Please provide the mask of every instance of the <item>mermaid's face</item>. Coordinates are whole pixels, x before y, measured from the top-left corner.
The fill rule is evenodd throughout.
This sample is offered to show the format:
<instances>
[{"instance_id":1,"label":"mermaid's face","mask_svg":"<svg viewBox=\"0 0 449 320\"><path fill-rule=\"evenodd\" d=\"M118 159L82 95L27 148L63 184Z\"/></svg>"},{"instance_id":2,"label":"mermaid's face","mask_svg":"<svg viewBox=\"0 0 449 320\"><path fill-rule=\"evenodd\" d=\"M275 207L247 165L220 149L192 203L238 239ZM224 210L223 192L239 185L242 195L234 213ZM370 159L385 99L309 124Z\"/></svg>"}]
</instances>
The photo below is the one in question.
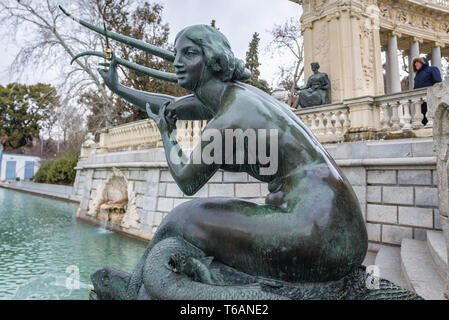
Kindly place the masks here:
<instances>
[{"instance_id":1,"label":"mermaid's face","mask_svg":"<svg viewBox=\"0 0 449 320\"><path fill-rule=\"evenodd\" d=\"M201 47L196 44L192 41L184 36L182 36L175 42L175 59L172 65L175 67L178 84L187 90L194 91L198 88L201 82L205 80L205 77L208 72L205 59Z\"/></svg>"}]
</instances>

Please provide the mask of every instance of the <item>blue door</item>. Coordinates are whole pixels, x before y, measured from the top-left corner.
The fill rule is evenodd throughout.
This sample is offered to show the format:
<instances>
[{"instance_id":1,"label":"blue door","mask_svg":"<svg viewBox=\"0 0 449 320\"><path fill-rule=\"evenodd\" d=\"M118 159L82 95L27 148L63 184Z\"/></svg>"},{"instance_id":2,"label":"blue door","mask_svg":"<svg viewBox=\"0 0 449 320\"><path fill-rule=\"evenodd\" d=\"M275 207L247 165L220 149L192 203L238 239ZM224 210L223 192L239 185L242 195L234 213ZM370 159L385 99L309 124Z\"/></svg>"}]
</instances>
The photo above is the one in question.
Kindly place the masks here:
<instances>
[{"instance_id":1,"label":"blue door","mask_svg":"<svg viewBox=\"0 0 449 320\"><path fill-rule=\"evenodd\" d=\"M33 179L34 175L34 161L26 161L25 163L25 167L24 178L25 180L29 180Z\"/></svg>"},{"instance_id":2,"label":"blue door","mask_svg":"<svg viewBox=\"0 0 449 320\"><path fill-rule=\"evenodd\" d=\"M6 180L15 180L16 176L16 161L7 161L6 164Z\"/></svg>"}]
</instances>

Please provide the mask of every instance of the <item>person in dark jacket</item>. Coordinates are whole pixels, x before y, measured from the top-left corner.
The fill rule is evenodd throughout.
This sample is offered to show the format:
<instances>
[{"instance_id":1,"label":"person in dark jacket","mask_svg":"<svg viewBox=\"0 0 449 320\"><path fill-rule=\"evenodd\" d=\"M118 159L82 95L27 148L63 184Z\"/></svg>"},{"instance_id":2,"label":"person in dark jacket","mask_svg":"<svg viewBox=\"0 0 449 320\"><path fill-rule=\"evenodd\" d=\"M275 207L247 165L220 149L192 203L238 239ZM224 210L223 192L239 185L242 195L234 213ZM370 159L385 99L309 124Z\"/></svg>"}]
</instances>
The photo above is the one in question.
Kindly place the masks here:
<instances>
[{"instance_id":1,"label":"person in dark jacket","mask_svg":"<svg viewBox=\"0 0 449 320\"><path fill-rule=\"evenodd\" d=\"M442 81L440 71L437 67L433 66L429 66L429 63L427 59L422 57L417 57L413 59L412 65L414 73L416 74L414 80L414 89L422 88L424 87L433 86L434 84Z\"/></svg>"},{"instance_id":2,"label":"person in dark jacket","mask_svg":"<svg viewBox=\"0 0 449 320\"><path fill-rule=\"evenodd\" d=\"M415 74L414 83L414 89L417 89L432 86L437 83L442 81L441 74L439 68L433 66L429 66L429 63L427 59L423 57L417 57L412 60L412 67ZM425 125L428 121L426 117L427 109L427 104L423 103L421 106L421 110L424 116L422 123Z\"/></svg>"}]
</instances>

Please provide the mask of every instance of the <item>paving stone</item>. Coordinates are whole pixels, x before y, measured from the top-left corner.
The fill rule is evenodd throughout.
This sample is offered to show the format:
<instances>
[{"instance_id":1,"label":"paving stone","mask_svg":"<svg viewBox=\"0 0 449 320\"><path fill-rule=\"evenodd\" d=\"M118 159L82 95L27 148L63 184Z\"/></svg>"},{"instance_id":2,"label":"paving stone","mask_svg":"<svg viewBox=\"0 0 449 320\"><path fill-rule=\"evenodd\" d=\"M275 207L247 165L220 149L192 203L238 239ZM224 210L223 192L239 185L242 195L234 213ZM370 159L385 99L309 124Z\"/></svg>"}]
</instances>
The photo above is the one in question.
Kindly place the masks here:
<instances>
[{"instance_id":1,"label":"paving stone","mask_svg":"<svg viewBox=\"0 0 449 320\"><path fill-rule=\"evenodd\" d=\"M436 170L432 170L432 183L435 187L436 186L438 185L438 174Z\"/></svg>"},{"instance_id":2,"label":"paving stone","mask_svg":"<svg viewBox=\"0 0 449 320\"><path fill-rule=\"evenodd\" d=\"M362 204L366 203L366 186L352 186L353 189L360 203Z\"/></svg>"},{"instance_id":3,"label":"paving stone","mask_svg":"<svg viewBox=\"0 0 449 320\"><path fill-rule=\"evenodd\" d=\"M438 209L434 209L434 229L441 230L442 230L442 228L440 220L440 213Z\"/></svg>"},{"instance_id":4,"label":"paving stone","mask_svg":"<svg viewBox=\"0 0 449 320\"><path fill-rule=\"evenodd\" d=\"M446 274L448 265L448 251L446 247L446 241L444 236L442 232L438 231L433 231L427 230L427 246L434 262L437 265L439 273L443 276Z\"/></svg>"},{"instance_id":5,"label":"paving stone","mask_svg":"<svg viewBox=\"0 0 449 320\"><path fill-rule=\"evenodd\" d=\"M367 202L377 203L381 203L381 197L382 187L380 186L367 186L367 191L366 198Z\"/></svg>"},{"instance_id":6,"label":"paving stone","mask_svg":"<svg viewBox=\"0 0 449 320\"><path fill-rule=\"evenodd\" d=\"M401 262L402 260L403 273L409 287L426 300L443 300L444 298L443 294L445 287L444 281L435 268L425 242L420 240L403 239L401 246Z\"/></svg>"},{"instance_id":7,"label":"paving stone","mask_svg":"<svg viewBox=\"0 0 449 320\"><path fill-rule=\"evenodd\" d=\"M129 179L132 180L141 181L145 181L147 178L146 172L144 173L140 170L130 170L130 172Z\"/></svg>"},{"instance_id":8,"label":"paving stone","mask_svg":"<svg viewBox=\"0 0 449 320\"><path fill-rule=\"evenodd\" d=\"M223 172L221 171L217 171L211 178L208 182L208 183L217 182L222 182L223 180Z\"/></svg>"},{"instance_id":9,"label":"paving stone","mask_svg":"<svg viewBox=\"0 0 449 320\"><path fill-rule=\"evenodd\" d=\"M395 206L378 205L372 204L368 204L367 207L367 221L374 222L393 223L397 223L397 207Z\"/></svg>"},{"instance_id":10,"label":"paving stone","mask_svg":"<svg viewBox=\"0 0 449 320\"><path fill-rule=\"evenodd\" d=\"M413 195L413 187L396 187L384 186L382 189L382 197L383 203L388 204L405 204L412 205L414 204Z\"/></svg>"},{"instance_id":11,"label":"paving stone","mask_svg":"<svg viewBox=\"0 0 449 320\"><path fill-rule=\"evenodd\" d=\"M418 228L414 228L413 235L413 239L418 240L426 240L427 238L427 231L429 230Z\"/></svg>"},{"instance_id":12,"label":"paving stone","mask_svg":"<svg viewBox=\"0 0 449 320\"><path fill-rule=\"evenodd\" d=\"M183 197L183 193L176 183L168 183L166 188L166 196L168 197L172 197L179 198Z\"/></svg>"},{"instance_id":13,"label":"paving stone","mask_svg":"<svg viewBox=\"0 0 449 320\"><path fill-rule=\"evenodd\" d=\"M145 182L145 195L150 196L158 196L159 183L155 182Z\"/></svg>"},{"instance_id":14,"label":"paving stone","mask_svg":"<svg viewBox=\"0 0 449 320\"><path fill-rule=\"evenodd\" d=\"M163 171L161 171L161 175L160 180L162 182L174 182L174 180L170 172L165 170Z\"/></svg>"},{"instance_id":15,"label":"paving stone","mask_svg":"<svg viewBox=\"0 0 449 320\"><path fill-rule=\"evenodd\" d=\"M397 183L396 176L396 171L394 170L368 170L367 173L367 183L370 184L395 184Z\"/></svg>"},{"instance_id":16,"label":"paving stone","mask_svg":"<svg viewBox=\"0 0 449 320\"><path fill-rule=\"evenodd\" d=\"M377 253L373 251L367 251L366 255L363 262L362 261L362 265L367 266L374 265L374 263Z\"/></svg>"},{"instance_id":17,"label":"paving stone","mask_svg":"<svg viewBox=\"0 0 449 320\"><path fill-rule=\"evenodd\" d=\"M412 156L415 157L430 157L435 155L434 151L433 150L433 139L429 139L426 141L412 143L411 148L412 146Z\"/></svg>"},{"instance_id":18,"label":"paving stone","mask_svg":"<svg viewBox=\"0 0 449 320\"><path fill-rule=\"evenodd\" d=\"M433 210L430 208L406 207L400 207L398 209L398 218L399 224L403 225L407 225L420 227L433 228L433 214L432 216Z\"/></svg>"},{"instance_id":19,"label":"paving stone","mask_svg":"<svg viewBox=\"0 0 449 320\"><path fill-rule=\"evenodd\" d=\"M134 191L139 194L144 194L146 193L147 185L146 185L147 183L143 181L135 181L134 184Z\"/></svg>"},{"instance_id":20,"label":"paving stone","mask_svg":"<svg viewBox=\"0 0 449 320\"><path fill-rule=\"evenodd\" d=\"M380 277L388 280L401 287L406 288L406 283L402 275L401 266L400 247L382 246L378 252L375 261L375 265L379 266Z\"/></svg>"},{"instance_id":21,"label":"paving stone","mask_svg":"<svg viewBox=\"0 0 449 320\"><path fill-rule=\"evenodd\" d=\"M149 169L147 173L147 182L154 183L156 183L160 181L160 170L158 169Z\"/></svg>"},{"instance_id":22,"label":"paving stone","mask_svg":"<svg viewBox=\"0 0 449 320\"><path fill-rule=\"evenodd\" d=\"M425 206L429 206L438 207L438 190L437 188L425 187L415 187L415 201L416 205Z\"/></svg>"},{"instance_id":23,"label":"paving stone","mask_svg":"<svg viewBox=\"0 0 449 320\"><path fill-rule=\"evenodd\" d=\"M430 170L399 170L398 173L398 183L401 185L431 185L432 181L431 172Z\"/></svg>"},{"instance_id":24,"label":"paving stone","mask_svg":"<svg viewBox=\"0 0 449 320\"><path fill-rule=\"evenodd\" d=\"M209 187L209 197L234 197L234 184L210 184Z\"/></svg>"},{"instance_id":25,"label":"paving stone","mask_svg":"<svg viewBox=\"0 0 449 320\"><path fill-rule=\"evenodd\" d=\"M223 182L247 182L248 180L248 176L246 173L238 172L224 172L223 175Z\"/></svg>"},{"instance_id":26,"label":"paving stone","mask_svg":"<svg viewBox=\"0 0 449 320\"><path fill-rule=\"evenodd\" d=\"M261 183L261 195L265 197L266 196L269 194L268 185L267 183Z\"/></svg>"},{"instance_id":27,"label":"paving stone","mask_svg":"<svg viewBox=\"0 0 449 320\"><path fill-rule=\"evenodd\" d=\"M191 199L183 198L179 199L174 199L174 207L176 207L181 204L186 202L191 201Z\"/></svg>"},{"instance_id":28,"label":"paving stone","mask_svg":"<svg viewBox=\"0 0 449 320\"><path fill-rule=\"evenodd\" d=\"M404 140L374 141L376 142L366 142L367 150L363 154L365 158L393 158L410 157L412 153L412 143L410 143L410 140Z\"/></svg>"},{"instance_id":29,"label":"paving stone","mask_svg":"<svg viewBox=\"0 0 449 320\"><path fill-rule=\"evenodd\" d=\"M260 189L260 183L246 183L244 184L237 184L235 185L236 197L241 197L245 198L250 197L260 197L261 194Z\"/></svg>"},{"instance_id":30,"label":"paving stone","mask_svg":"<svg viewBox=\"0 0 449 320\"><path fill-rule=\"evenodd\" d=\"M159 183L158 194L158 196L164 196L166 195L167 183Z\"/></svg>"},{"instance_id":31,"label":"paving stone","mask_svg":"<svg viewBox=\"0 0 449 320\"><path fill-rule=\"evenodd\" d=\"M379 224L366 223L366 226L368 235L368 239L369 241L373 241L380 242L381 240L381 225Z\"/></svg>"},{"instance_id":32,"label":"paving stone","mask_svg":"<svg viewBox=\"0 0 449 320\"><path fill-rule=\"evenodd\" d=\"M411 228L399 226L386 225L382 225L382 242L391 244L400 245L403 238L412 238L413 236L413 229Z\"/></svg>"},{"instance_id":33,"label":"paving stone","mask_svg":"<svg viewBox=\"0 0 449 320\"><path fill-rule=\"evenodd\" d=\"M152 211L156 210L157 199L156 197L138 196L137 195L136 202L136 206L139 208L146 209L144 210Z\"/></svg>"},{"instance_id":34,"label":"paving stone","mask_svg":"<svg viewBox=\"0 0 449 320\"><path fill-rule=\"evenodd\" d=\"M344 174L348 180L353 186L358 185L366 185L366 172L364 168L362 167L343 167L342 170Z\"/></svg>"},{"instance_id":35,"label":"paving stone","mask_svg":"<svg viewBox=\"0 0 449 320\"><path fill-rule=\"evenodd\" d=\"M158 197L157 209L158 211L167 212L171 211L173 208L174 203L174 199L172 198L164 198L160 197L159 199Z\"/></svg>"}]
</instances>

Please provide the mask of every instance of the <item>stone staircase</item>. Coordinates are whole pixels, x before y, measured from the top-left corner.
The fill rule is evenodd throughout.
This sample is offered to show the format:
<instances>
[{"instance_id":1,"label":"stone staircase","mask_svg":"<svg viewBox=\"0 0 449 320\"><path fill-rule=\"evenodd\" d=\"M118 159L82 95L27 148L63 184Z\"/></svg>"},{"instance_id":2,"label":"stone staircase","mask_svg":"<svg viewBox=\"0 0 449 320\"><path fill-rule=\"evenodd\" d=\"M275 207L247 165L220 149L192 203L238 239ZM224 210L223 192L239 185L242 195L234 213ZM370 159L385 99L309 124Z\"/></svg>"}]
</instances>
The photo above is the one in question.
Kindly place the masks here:
<instances>
[{"instance_id":1,"label":"stone staircase","mask_svg":"<svg viewBox=\"0 0 449 320\"><path fill-rule=\"evenodd\" d=\"M380 276L402 287L406 288L415 292L426 300L444 300L445 284L448 256L444 237L442 232L434 231L427 231L427 240L402 239L401 247L396 247L382 246L377 253L369 252L364 263L365 265L374 264L378 266L380 270Z\"/></svg>"}]
</instances>

